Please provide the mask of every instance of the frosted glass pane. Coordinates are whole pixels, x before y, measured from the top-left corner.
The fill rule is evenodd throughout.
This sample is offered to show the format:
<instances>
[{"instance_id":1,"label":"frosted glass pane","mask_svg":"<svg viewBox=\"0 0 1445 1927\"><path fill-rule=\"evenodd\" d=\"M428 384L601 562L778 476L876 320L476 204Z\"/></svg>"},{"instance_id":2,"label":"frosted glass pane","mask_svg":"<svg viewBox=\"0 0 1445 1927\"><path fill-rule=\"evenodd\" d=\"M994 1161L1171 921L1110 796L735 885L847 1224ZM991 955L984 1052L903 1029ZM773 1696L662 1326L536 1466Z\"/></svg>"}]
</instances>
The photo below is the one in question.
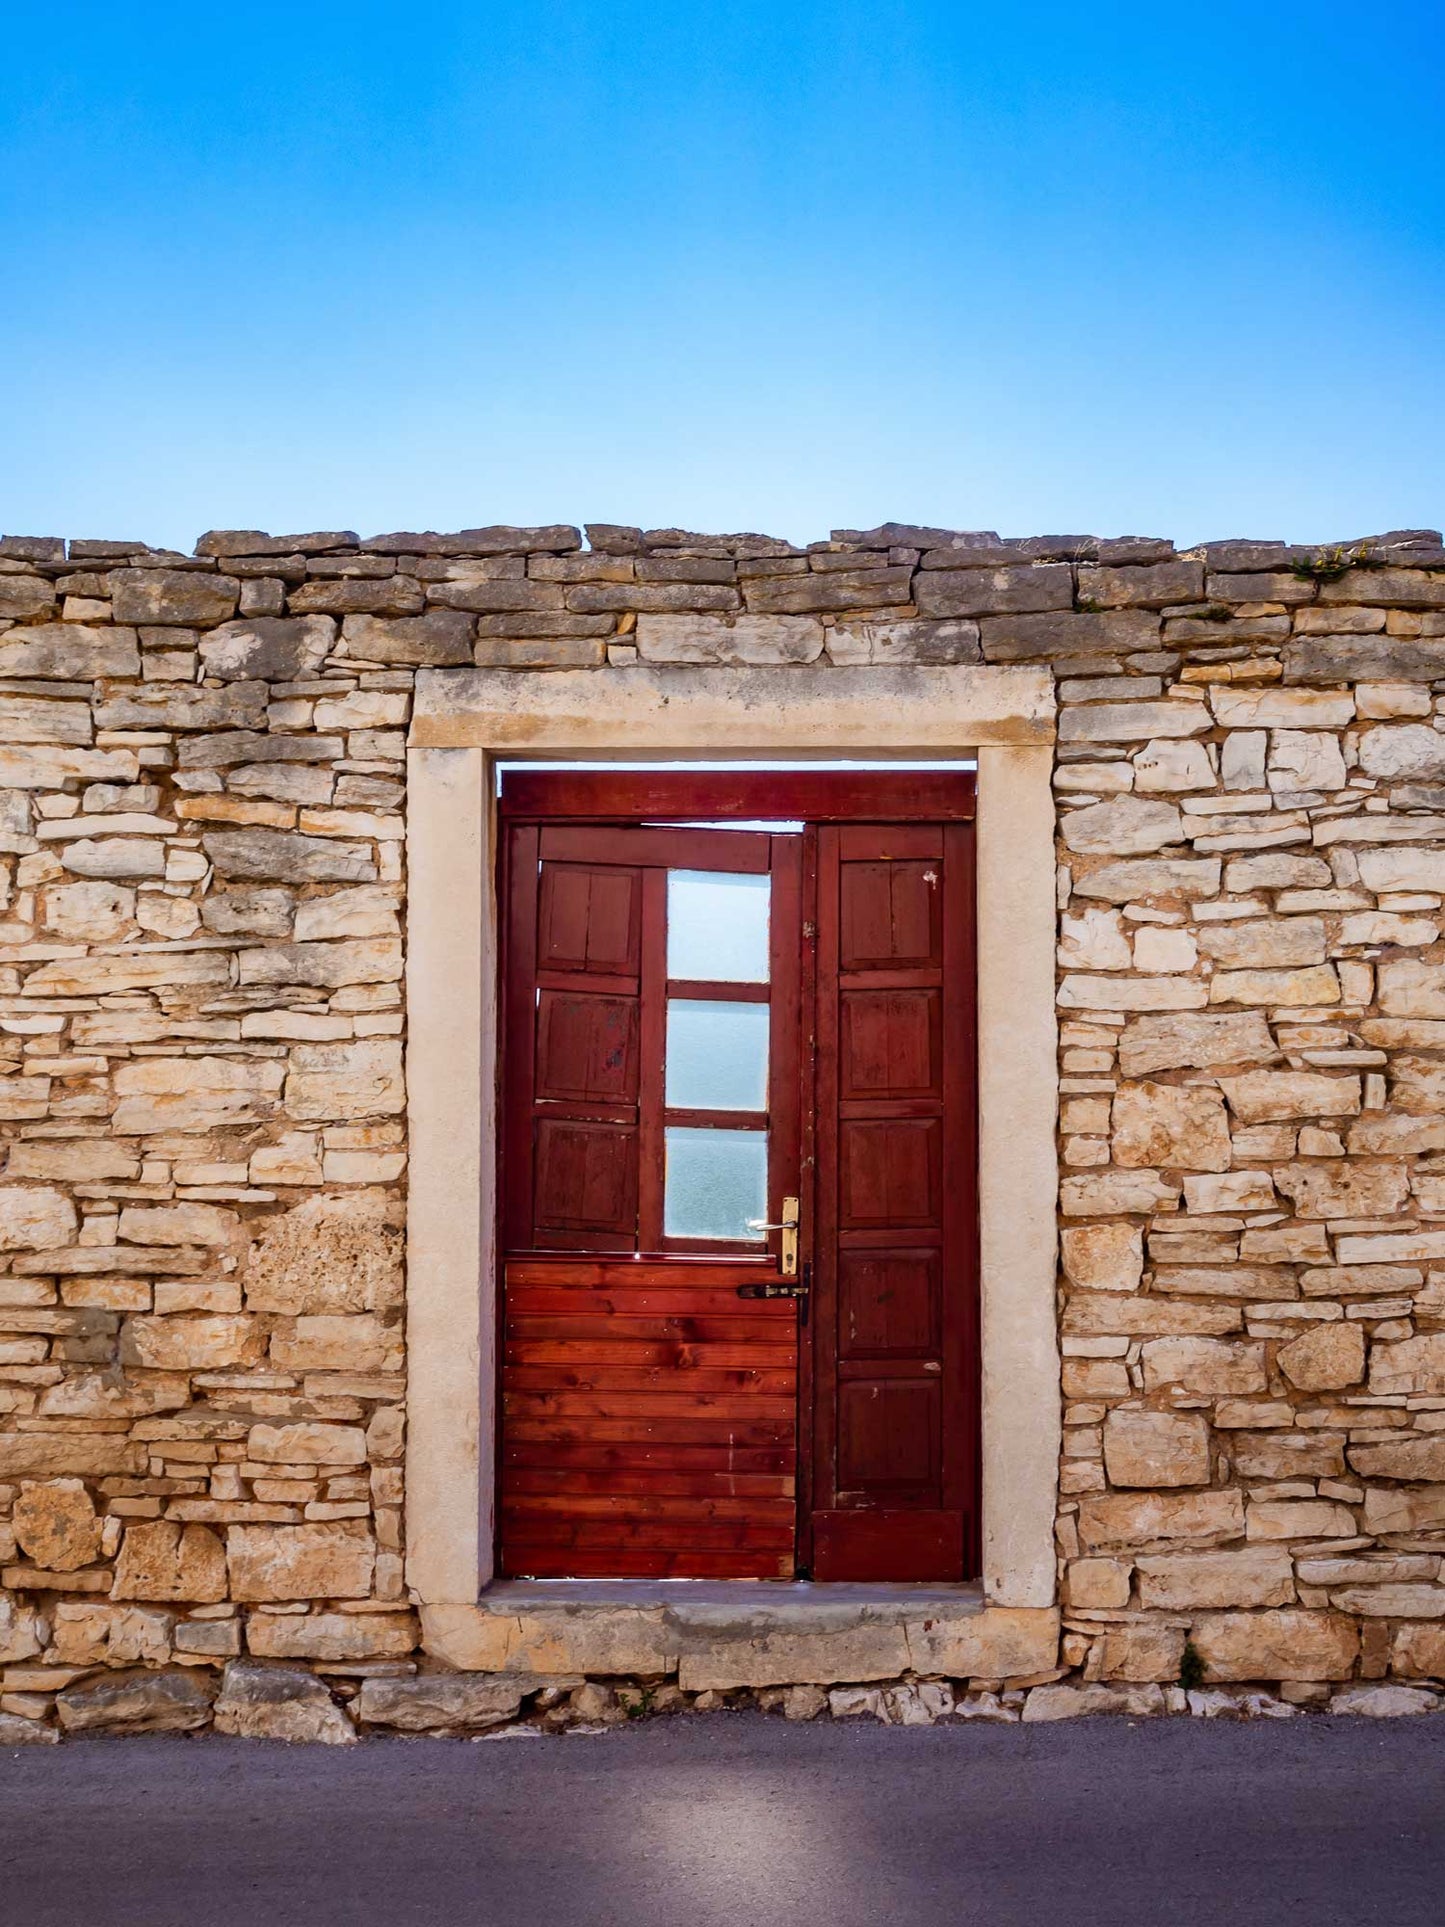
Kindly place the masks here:
<instances>
[{"instance_id":1,"label":"frosted glass pane","mask_svg":"<svg viewBox=\"0 0 1445 1927\"><path fill-rule=\"evenodd\" d=\"M767 1133L668 1126L665 1132L666 1160L664 1199L664 1232L668 1237L721 1239L761 1243L766 1234L748 1229L748 1221L766 1219L767 1165Z\"/></svg>"},{"instance_id":2,"label":"frosted glass pane","mask_svg":"<svg viewBox=\"0 0 1445 1927\"><path fill-rule=\"evenodd\" d=\"M766 982L769 976L769 924L770 876L682 870L668 872L668 943L667 974L672 979Z\"/></svg>"},{"instance_id":3,"label":"frosted glass pane","mask_svg":"<svg viewBox=\"0 0 1445 1927\"><path fill-rule=\"evenodd\" d=\"M666 1067L666 1105L681 1109L766 1110L769 1028L768 1004L683 1000L669 1000L667 1007Z\"/></svg>"}]
</instances>

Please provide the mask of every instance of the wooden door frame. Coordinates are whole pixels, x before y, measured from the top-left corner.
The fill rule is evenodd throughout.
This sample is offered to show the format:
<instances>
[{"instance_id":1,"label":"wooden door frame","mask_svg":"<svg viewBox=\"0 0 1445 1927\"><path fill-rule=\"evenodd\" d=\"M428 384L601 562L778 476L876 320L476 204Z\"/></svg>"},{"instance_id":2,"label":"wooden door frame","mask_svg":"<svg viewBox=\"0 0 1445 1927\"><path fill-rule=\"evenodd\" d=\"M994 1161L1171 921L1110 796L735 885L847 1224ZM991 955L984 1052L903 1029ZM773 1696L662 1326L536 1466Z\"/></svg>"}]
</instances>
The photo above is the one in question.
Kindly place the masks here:
<instances>
[{"instance_id":1,"label":"wooden door frame","mask_svg":"<svg viewBox=\"0 0 1445 1927\"><path fill-rule=\"evenodd\" d=\"M491 1336L494 1194L495 1035L494 764L497 757L748 757L761 762L798 755L892 759L977 754L984 1594L991 1605L1031 1608L1052 1606L1060 1424L1055 1299L1058 1093L1054 1004L1055 904L1052 681L1046 670L963 667L944 669L621 669L535 675L477 670L420 672L408 760L408 1104L412 1166L408 1230L408 1578L428 1627L467 1612L490 1579L491 1436L495 1367Z\"/></svg>"},{"instance_id":2,"label":"wooden door frame","mask_svg":"<svg viewBox=\"0 0 1445 1927\"><path fill-rule=\"evenodd\" d=\"M832 1483L832 1451L826 1469L816 1454L832 1429L818 1405L819 1339L826 1311L837 1307L822 1294L837 1226L819 1224L819 1186L829 1159L815 1156L820 1058L812 1020L820 939L816 838L849 825L890 826L893 838L917 823L939 832L938 855L952 851L946 968L961 994L947 1001L948 1114L957 1154L949 1169L948 1243L958 1264L949 1350L956 1348L956 1409L944 1429L962 1459L950 1483L969 1520L962 1552L969 1572L979 1561L979 1432L976 1001L973 832L978 805L975 770L894 770L885 763L870 771L613 771L521 770L504 774L496 804L499 979L503 986L498 1047L501 1122L496 1147L498 1214L509 1249L498 1254L494 1343L502 1356L507 1314L502 1274L519 1245L518 1195L530 1196L532 1180L530 1073L536 859L549 844L577 843L576 860L615 860L606 842L593 856L591 831L620 830L642 846L641 862L661 860L651 845L665 837L707 869L731 840L727 830L650 827L659 819L675 825L700 821L802 822L803 875L791 883L792 909L804 952L798 981L807 1010L792 1009L782 1019L792 1041L786 1090L773 1086L769 1111L782 1126L787 1166L770 1172L768 1217L776 1220L784 1189L801 1197L801 1245L818 1300L798 1331L796 1548L801 1572L812 1573L815 1491ZM644 1143L639 1188L644 1228L649 1187L660 1188L660 1148ZM500 1481L505 1425L498 1399L494 1443ZM661 1066L662 1034L648 1036L644 1010L643 1046ZM493 1557L502 1566L501 1520L495 1522ZM528 875L513 874L521 850ZM774 951L774 991L783 988Z\"/></svg>"}]
</instances>

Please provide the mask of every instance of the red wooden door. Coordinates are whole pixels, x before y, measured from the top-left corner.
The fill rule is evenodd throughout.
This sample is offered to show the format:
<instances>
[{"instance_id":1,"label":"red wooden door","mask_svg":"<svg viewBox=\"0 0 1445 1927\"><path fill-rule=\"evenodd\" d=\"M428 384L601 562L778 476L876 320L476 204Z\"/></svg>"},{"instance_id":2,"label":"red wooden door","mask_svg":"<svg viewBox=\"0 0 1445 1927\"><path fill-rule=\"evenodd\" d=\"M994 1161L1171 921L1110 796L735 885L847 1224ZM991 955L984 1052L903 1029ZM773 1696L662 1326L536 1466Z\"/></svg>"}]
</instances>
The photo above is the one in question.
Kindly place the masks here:
<instances>
[{"instance_id":1,"label":"red wooden door","mask_svg":"<svg viewBox=\"0 0 1445 1927\"><path fill-rule=\"evenodd\" d=\"M500 1566L509 1575L955 1580L978 1570L972 784L968 777L713 776L526 773L505 789L504 1127ZM797 1276L785 1277L778 1224L786 1198L802 1199ZM765 818L794 816L786 833L681 826L676 818Z\"/></svg>"},{"instance_id":2,"label":"red wooden door","mask_svg":"<svg viewBox=\"0 0 1445 1927\"><path fill-rule=\"evenodd\" d=\"M500 1568L511 1575L788 1577L795 1570L798 1301L754 1293L783 1285L779 1231L784 1197L797 1195L800 838L696 829L542 823L511 826L507 848L508 952L504 991L505 1123Z\"/></svg>"},{"instance_id":3,"label":"red wooden door","mask_svg":"<svg viewBox=\"0 0 1445 1927\"><path fill-rule=\"evenodd\" d=\"M976 1317L972 1057L972 824L954 823L826 826L818 832L815 1111L816 1199L810 1562L815 1579L953 1580L976 1569Z\"/></svg>"}]
</instances>

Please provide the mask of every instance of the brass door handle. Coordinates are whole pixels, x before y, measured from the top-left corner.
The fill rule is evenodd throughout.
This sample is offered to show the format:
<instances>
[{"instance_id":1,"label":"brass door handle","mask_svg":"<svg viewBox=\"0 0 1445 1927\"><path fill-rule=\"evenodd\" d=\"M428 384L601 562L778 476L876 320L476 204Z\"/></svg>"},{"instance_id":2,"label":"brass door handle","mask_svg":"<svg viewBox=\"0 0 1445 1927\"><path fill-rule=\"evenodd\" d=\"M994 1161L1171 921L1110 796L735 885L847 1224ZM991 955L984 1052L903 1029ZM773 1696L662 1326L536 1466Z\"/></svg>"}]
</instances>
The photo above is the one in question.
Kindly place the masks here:
<instances>
[{"instance_id":1,"label":"brass door handle","mask_svg":"<svg viewBox=\"0 0 1445 1927\"><path fill-rule=\"evenodd\" d=\"M782 1234L780 1242L780 1274L791 1279L797 1275L799 1209L801 1200L796 1196L785 1196L782 1202L780 1221L773 1223L762 1220L748 1220L747 1225L748 1230L765 1232L776 1230Z\"/></svg>"}]
</instances>

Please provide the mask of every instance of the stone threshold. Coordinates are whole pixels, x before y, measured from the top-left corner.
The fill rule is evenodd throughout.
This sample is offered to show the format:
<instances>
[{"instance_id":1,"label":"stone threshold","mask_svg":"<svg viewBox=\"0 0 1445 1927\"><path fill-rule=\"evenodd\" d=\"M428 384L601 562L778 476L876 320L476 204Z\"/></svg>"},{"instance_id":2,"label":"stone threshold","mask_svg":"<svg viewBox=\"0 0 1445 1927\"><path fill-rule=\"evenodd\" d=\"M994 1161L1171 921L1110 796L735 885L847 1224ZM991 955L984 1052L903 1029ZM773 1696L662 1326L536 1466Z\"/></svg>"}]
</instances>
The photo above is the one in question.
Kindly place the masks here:
<instances>
[{"instance_id":1,"label":"stone threshold","mask_svg":"<svg viewBox=\"0 0 1445 1927\"><path fill-rule=\"evenodd\" d=\"M1057 1608L1006 1608L986 1603L980 1585L928 1586L749 1581L553 1580L498 1582L471 1604L422 1605L423 1647L436 1660L465 1671L669 1678L688 1691L796 1684L824 1685L923 1676L1000 1680L1038 1674L1056 1665L1059 1625Z\"/></svg>"}]
</instances>

